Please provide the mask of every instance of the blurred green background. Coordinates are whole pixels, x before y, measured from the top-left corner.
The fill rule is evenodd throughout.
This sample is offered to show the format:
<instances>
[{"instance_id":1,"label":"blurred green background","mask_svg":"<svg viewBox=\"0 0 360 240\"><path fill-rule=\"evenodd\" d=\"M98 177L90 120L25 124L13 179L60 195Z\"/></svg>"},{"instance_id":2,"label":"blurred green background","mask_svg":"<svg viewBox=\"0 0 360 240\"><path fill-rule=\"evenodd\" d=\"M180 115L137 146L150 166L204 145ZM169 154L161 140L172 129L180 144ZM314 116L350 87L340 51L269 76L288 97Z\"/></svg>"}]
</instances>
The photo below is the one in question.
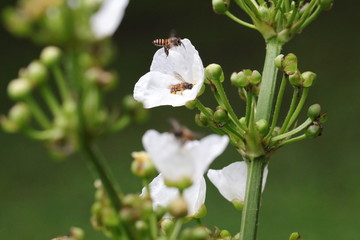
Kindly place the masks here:
<instances>
[{"instance_id":1,"label":"blurred green background","mask_svg":"<svg viewBox=\"0 0 360 240\"><path fill-rule=\"evenodd\" d=\"M324 13L300 35L285 46L283 53L293 52L299 57L300 69L316 71L319 79L311 90L307 104L320 103L330 116L322 137L298 143L279 150L270 162L268 179L263 197L258 239L286 240L291 232L299 231L306 240L336 240L341 239L354 240L359 239L360 199L360 161L359 94L360 84L358 73L360 63L359 30L359 1L337 0L332 11ZM81 155L74 156L64 162L58 163L52 160L41 143L33 141L20 134L10 135L0 132L0 239L22 239L47 240L67 233L70 226L78 226L86 230L88 240L105 239L101 233L92 230L89 220L94 191L91 177ZM118 104L124 95L132 92L134 84L149 68L153 54L157 49L150 43L153 39L167 37L171 29L175 29L179 36L190 38L198 50L205 66L214 62L222 65L227 78L232 72L247 68L262 70L265 50L263 41L259 33L240 26L225 17L213 14L210 0L192 1L155 0L149 1L132 0L127 8L125 17L114 38L118 54L113 66L119 71L121 79L119 86L110 96L111 104ZM129 169L132 151L142 150L141 136L150 127L164 132L169 129L167 118L175 117L196 131L207 134L207 130L196 127L193 122L194 112L183 108L159 107L151 111L150 121L140 126L133 126L118 134L102 138L100 144L125 192L140 192L140 181L131 175ZM27 65L32 59L37 58L41 49L28 41L14 38L0 26L0 112L6 114L12 103L6 95L7 82L16 77L19 68ZM207 202L208 214L204 221L206 225L229 229L233 234L239 230L240 213L233 210L232 205L224 200L212 185L208 183ZM221 168L238 159L238 153L231 146L213 163L212 168ZM229 82L225 83L234 106L240 114L245 109ZM211 95L208 91L201 99L210 106L216 107ZM15 3L10 0L1 0L0 8Z\"/></svg>"}]
</instances>

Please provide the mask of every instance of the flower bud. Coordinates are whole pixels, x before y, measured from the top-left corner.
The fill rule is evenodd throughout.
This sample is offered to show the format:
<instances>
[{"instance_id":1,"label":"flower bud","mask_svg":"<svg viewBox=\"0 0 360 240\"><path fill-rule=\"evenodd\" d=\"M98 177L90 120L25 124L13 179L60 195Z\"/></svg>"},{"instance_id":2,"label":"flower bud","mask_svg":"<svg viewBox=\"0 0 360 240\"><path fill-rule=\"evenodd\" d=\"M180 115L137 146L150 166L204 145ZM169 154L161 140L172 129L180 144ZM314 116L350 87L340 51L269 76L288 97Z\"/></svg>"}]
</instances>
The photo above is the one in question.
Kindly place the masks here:
<instances>
[{"instance_id":1,"label":"flower bud","mask_svg":"<svg viewBox=\"0 0 360 240\"><path fill-rule=\"evenodd\" d=\"M33 61L27 68L27 76L32 86L37 86L41 84L46 80L48 76L48 72L46 67L41 62L37 61Z\"/></svg>"},{"instance_id":2,"label":"flower bud","mask_svg":"<svg viewBox=\"0 0 360 240\"><path fill-rule=\"evenodd\" d=\"M324 11L330 10L332 8L333 4L333 0L319 0L320 6Z\"/></svg>"},{"instance_id":3,"label":"flower bud","mask_svg":"<svg viewBox=\"0 0 360 240\"><path fill-rule=\"evenodd\" d=\"M149 225L144 221L143 220L139 220L135 222L135 229L140 232L145 232L149 229Z\"/></svg>"},{"instance_id":4,"label":"flower bud","mask_svg":"<svg viewBox=\"0 0 360 240\"><path fill-rule=\"evenodd\" d=\"M73 239L74 240L80 240L84 239L84 235L85 235L83 230L80 228L76 227L72 227L70 230L70 234Z\"/></svg>"},{"instance_id":5,"label":"flower bud","mask_svg":"<svg viewBox=\"0 0 360 240\"><path fill-rule=\"evenodd\" d=\"M302 238L298 232L295 232L291 234L289 238L289 240L301 240Z\"/></svg>"},{"instance_id":6,"label":"flower bud","mask_svg":"<svg viewBox=\"0 0 360 240\"><path fill-rule=\"evenodd\" d=\"M298 66L297 62L297 58L295 54L289 53L291 54L286 55L283 60L282 62L282 66L284 71L287 75L291 75L297 72Z\"/></svg>"},{"instance_id":7,"label":"flower bud","mask_svg":"<svg viewBox=\"0 0 360 240\"><path fill-rule=\"evenodd\" d=\"M9 112L9 120L16 125L17 128L20 129L24 127L29 122L31 115L31 113L29 108L25 103L19 102L21 103L18 103L11 108Z\"/></svg>"},{"instance_id":8,"label":"flower bud","mask_svg":"<svg viewBox=\"0 0 360 240\"><path fill-rule=\"evenodd\" d=\"M170 203L169 208L169 213L176 218L179 218L184 217L187 215L188 211L187 203L184 197L180 196Z\"/></svg>"},{"instance_id":9,"label":"flower bud","mask_svg":"<svg viewBox=\"0 0 360 240\"><path fill-rule=\"evenodd\" d=\"M192 100L185 103L185 107L189 109L189 110L193 110L196 106L197 102L197 99L193 100Z\"/></svg>"},{"instance_id":10,"label":"flower bud","mask_svg":"<svg viewBox=\"0 0 360 240\"><path fill-rule=\"evenodd\" d=\"M326 122L328 118L328 114L326 112L322 114L321 114L318 120L319 123L321 124Z\"/></svg>"},{"instance_id":11,"label":"flower bud","mask_svg":"<svg viewBox=\"0 0 360 240\"><path fill-rule=\"evenodd\" d=\"M199 226L197 227L196 227L191 231L190 238L188 239L195 240L204 240L208 239L209 235L209 234L206 229L205 227Z\"/></svg>"},{"instance_id":12,"label":"flower bud","mask_svg":"<svg viewBox=\"0 0 360 240\"><path fill-rule=\"evenodd\" d=\"M193 216L195 218L199 219L205 217L207 213L207 209L205 205L203 203L199 209Z\"/></svg>"},{"instance_id":13,"label":"flower bud","mask_svg":"<svg viewBox=\"0 0 360 240\"><path fill-rule=\"evenodd\" d=\"M55 46L49 46L45 48L41 51L40 58L41 62L47 66L52 66L60 62L61 56L61 49Z\"/></svg>"},{"instance_id":14,"label":"flower bud","mask_svg":"<svg viewBox=\"0 0 360 240\"><path fill-rule=\"evenodd\" d=\"M249 79L245 76L244 72L240 71L242 72L236 73L235 72L231 75L230 79L231 83L236 87L240 88L241 87L247 87L249 84Z\"/></svg>"},{"instance_id":15,"label":"flower bud","mask_svg":"<svg viewBox=\"0 0 360 240\"><path fill-rule=\"evenodd\" d=\"M254 70L251 75L250 82L253 85L258 85L261 81L262 77L260 73L256 70Z\"/></svg>"},{"instance_id":16,"label":"flower bud","mask_svg":"<svg viewBox=\"0 0 360 240\"><path fill-rule=\"evenodd\" d=\"M174 225L175 225L173 220L168 218L166 218L162 220L160 224L162 230L167 234L171 233L173 231L174 227Z\"/></svg>"},{"instance_id":17,"label":"flower bud","mask_svg":"<svg viewBox=\"0 0 360 240\"><path fill-rule=\"evenodd\" d=\"M314 121L314 120L318 118L321 112L321 106L318 104L314 104L312 105L308 108L307 115L310 119Z\"/></svg>"},{"instance_id":18,"label":"flower bud","mask_svg":"<svg viewBox=\"0 0 360 240\"><path fill-rule=\"evenodd\" d=\"M195 118L194 119L196 124L201 127L205 127L207 126L203 124L203 123L200 119L200 114L198 113L199 114L195 114Z\"/></svg>"},{"instance_id":19,"label":"flower bud","mask_svg":"<svg viewBox=\"0 0 360 240\"><path fill-rule=\"evenodd\" d=\"M220 127L224 126L228 120L228 114L226 110L223 107L219 106L215 109L217 110L214 112L213 118L217 125Z\"/></svg>"},{"instance_id":20,"label":"flower bud","mask_svg":"<svg viewBox=\"0 0 360 240\"><path fill-rule=\"evenodd\" d=\"M209 64L205 69L205 76L208 80L212 81L216 81L223 82L224 80L224 76L223 71L220 65L216 64Z\"/></svg>"},{"instance_id":21,"label":"flower bud","mask_svg":"<svg viewBox=\"0 0 360 240\"><path fill-rule=\"evenodd\" d=\"M296 87L298 87L302 86L303 80L302 76L299 71L296 71L296 72L290 75L289 75L288 79L289 79L290 84Z\"/></svg>"},{"instance_id":22,"label":"flower bud","mask_svg":"<svg viewBox=\"0 0 360 240\"><path fill-rule=\"evenodd\" d=\"M284 56L285 55L281 54L277 56L274 61L276 67L282 70L282 62L284 58Z\"/></svg>"},{"instance_id":23,"label":"flower bud","mask_svg":"<svg viewBox=\"0 0 360 240\"><path fill-rule=\"evenodd\" d=\"M221 238L224 238L231 237L231 235L229 231L227 230L221 230L220 235Z\"/></svg>"},{"instance_id":24,"label":"flower bud","mask_svg":"<svg viewBox=\"0 0 360 240\"><path fill-rule=\"evenodd\" d=\"M317 75L315 73L308 71L301 74L301 75L303 79L303 81L302 86L306 88L312 86L313 83L316 79Z\"/></svg>"},{"instance_id":25,"label":"flower bud","mask_svg":"<svg viewBox=\"0 0 360 240\"><path fill-rule=\"evenodd\" d=\"M102 216L103 224L107 226L117 226L119 223L119 221L117 213L114 209L110 207L107 207L102 209Z\"/></svg>"},{"instance_id":26,"label":"flower bud","mask_svg":"<svg viewBox=\"0 0 360 240\"><path fill-rule=\"evenodd\" d=\"M30 84L28 80L27 82L27 79L21 78L13 80L9 83L7 90L9 96L14 100L19 100L25 98L30 93L32 89Z\"/></svg>"},{"instance_id":27,"label":"flower bud","mask_svg":"<svg viewBox=\"0 0 360 240\"><path fill-rule=\"evenodd\" d=\"M269 125L267 121L265 119L261 119L256 122L256 126L261 135L264 136L266 135L269 129Z\"/></svg>"},{"instance_id":28,"label":"flower bud","mask_svg":"<svg viewBox=\"0 0 360 240\"><path fill-rule=\"evenodd\" d=\"M154 165L150 157L146 152L142 151L143 152L134 152L131 154L134 159L134 160L131 165L131 169L134 175L138 176L139 177L147 178L152 177L155 173L156 175L156 170Z\"/></svg>"},{"instance_id":29,"label":"flower bud","mask_svg":"<svg viewBox=\"0 0 360 240\"><path fill-rule=\"evenodd\" d=\"M307 138L314 138L321 135L321 127L319 125L315 124L314 125L310 125L307 129L305 133Z\"/></svg>"},{"instance_id":30,"label":"flower bud","mask_svg":"<svg viewBox=\"0 0 360 240\"><path fill-rule=\"evenodd\" d=\"M228 10L230 2L230 0L212 0L212 4L214 12L218 14L223 14Z\"/></svg>"}]
</instances>

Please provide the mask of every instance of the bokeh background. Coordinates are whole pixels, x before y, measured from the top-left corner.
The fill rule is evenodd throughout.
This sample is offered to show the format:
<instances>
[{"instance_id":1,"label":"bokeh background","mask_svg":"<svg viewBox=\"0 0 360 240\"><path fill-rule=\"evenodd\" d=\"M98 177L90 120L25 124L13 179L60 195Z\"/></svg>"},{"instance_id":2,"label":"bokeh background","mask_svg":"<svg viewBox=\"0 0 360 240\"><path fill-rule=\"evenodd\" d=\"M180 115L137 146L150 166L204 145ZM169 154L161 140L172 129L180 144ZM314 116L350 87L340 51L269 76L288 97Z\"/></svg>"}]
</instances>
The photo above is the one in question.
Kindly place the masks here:
<instances>
[{"instance_id":1,"label":"bokeh background","mask_svg":"<svg viewBox=\"0 0 360 240\"><path fill-rule=\"evenodd\" d=\"M336 2L332 11L323 13L320 18L284 47L283 53L297 53L301 69L315 71L319 78L311 90L307 104L320 103L330 116L321 137L291 145L278 151L270 162L268 179L263 197L258 239L286 240L291 232L299 231L306 240L336 240L340 239L355 240L360 239L359 227L360 211L360 173L360 134L359 121L360 117L359 76L360 54L358 1L342 0ZM47 240L67 233L70 226L77 226L86 230L86 240L105 239L101 233L92 230L89 220L94 191L91 177L80 154L60 163L53 161L41 143L33 141L20 134L11 135L0 132L0 239L22 239ZM263 40L258 33L238 25L224 16L219 16L212 12L210 0L158 0L148 1L132 0L127 8L125 17L114 37L118 55L113 65L119 72L121 79L119 86L110 96L110 103L118 105L123 95L131 93L136 80L148 71L155 48L151 43L152 39L165 37L174 28L179 36L190 38L198 50L205 65L215 62L221 64L227 77L233 72L246 68L262 70L265 50ZM193 119L195 112L182 108L161 107L151 110L151 118L146 124L139 126L134 125L120 133L102 138L99 143L110 163L116 178L120 181L125 192L140 192L140 181L130 174L131 151L142 150L141 136L150 127L164 132L170 129L167 119L173 116L198 132L208 134L207 130L195 126ZM0 25L0 113L6 113L12 104L6 95L6 84L17 75L17 71L39 55L41 48L26 40L14 38ZM207 202L208 214L203 223L228 229L233 233L238 232L241 213L234 211L231 204L224 200L212 185L208 183ZM240 157L230 145L225 153L213 163L212 168L222 168ZM224 83L239 114L245 109L228 81ZM207 105L215 107L211 94L207 92L202 98ZM1 0L0 8L15 3L11 0Z\"/></svg>"}]
</instances>

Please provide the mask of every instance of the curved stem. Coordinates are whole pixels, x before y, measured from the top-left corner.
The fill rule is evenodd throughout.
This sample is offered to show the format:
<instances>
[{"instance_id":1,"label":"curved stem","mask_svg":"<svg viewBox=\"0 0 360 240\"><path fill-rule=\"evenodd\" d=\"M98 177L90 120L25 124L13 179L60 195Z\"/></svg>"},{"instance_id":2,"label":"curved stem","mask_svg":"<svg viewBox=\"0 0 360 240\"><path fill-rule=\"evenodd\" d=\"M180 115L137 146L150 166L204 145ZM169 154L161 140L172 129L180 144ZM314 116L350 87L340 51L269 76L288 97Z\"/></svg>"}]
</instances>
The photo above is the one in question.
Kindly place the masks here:
<instances>
[{"instance_id":1,"label":"curved stem","mask_svg":"<svg viewBox=\"0 0 360 240\"><path fill-rule=\"evenodd\" d=\"M301 111L306 100L309 92L309 88L304 88L302 92L302 94L298 104L295 110L290 119L288 124L285 129L285 131L291 127L291 126L296 120L300 112Z\"/></svg>"},{"instance_id":2,"label":"curved stem","mask_svg":"<svg viewBox=\"0 0 360 240\"><path fill-rule=\"evenodd\" d=\"M29 106L32 112L32 113L40 126L45 129L49 129L51 127L51 123L43 111L37 103L32 96L28 96L25 100L26 102Z\"/></svg>"},{"instance_id":3,"label":"curved stem","mask_svg":"<svg viewBox=\"0 0 360 240\"><path fill-rule=\"evenodd\" d=\"M289 139L284 141L280 144L277 146L280 147L286 145L290 143L296 142L307 138L306 134L303 134L299 136L294 138Z\"/></svg>"},{"instance_id":4,"label":"curved stem","mask_svg":"<svg viewBox=\"0 0 360 240\"><path fill-rule=\"evenodd\" d=\"M266 48L266 54L264 67L262 75L262 81L258 101L255 119L257 121L263 119L269 122L275 90L277 74L278 70L275 65L274 60L280 53L282 47L282 43L275 38L272 38L268 40Z\"/></svg>"},{"instance_id":5,"label":"curved stem","mask_svg":"<svg viewBox=\"0 0 360 240\"><path fill-rule=\"evenodd\" d=\"M281 128L279 132L281 134L285 132L286 130L291 117L295 109L298 96L299 92L299 90L298 88L294 88L293 96L291 102L287 115Z\"/></svg>"},{"instance_id":6,"label":"curved stem","mask_svg":"<svg viewBox=\"0 0 360 240\"><path fill-rule=\"evenodd\" d=\"M46 103L47 103L49 108L53 114L55 116L59 114L61 110L60 111L60 106L56 98L51 90L48 85L42 85L40 90Z\"/></svg>"},{"instance_id":7,"label":"curved stem","mask_svg":"<svg viewBox=\"0 0 360 240\"><path fill-rule=\"evenodd\" d=\"M234 21L244 26L252 29L256 29L255 25L248 23L238 18L231 13L232 12L227 11L225 12L226 16L227 16Z\"/></svg>"},{"instance_id":8,"label":"curved stem","mask_svg":"<svg viewBox=\"0 0 360 240\"><path fill-rule=\"evenodd\" d=\"M251 162L247 162L248 167L248 171L246 189L245 195L244 206L242 212L242 217L240 233L240 240L255 240L256 238L257 229L259 218L259 211L261 199L262 185L263 173L266 165L268 161L267 157L263 156L259 157L249 161Z\"/></svg>"},{"instance_id":9,"label":"curved stem","mask_svg":"<svg viewBox=\"0 0 360 240\"><path fill-rule=\"evenodd\" d=\"M181 229L182 223L182 219L176 219L175 225L170 237L169 240L176 240L178 235L179 235Z\"/></svg>"},{"instance_id":10,"label":"curved stem","mask_svg":"<svg viewBox=\"0 0 360 240\"><path fill-rule=\"evenodd\" d=\"M271 140L273 142L277 141L290 137L295 134L303 130L310 125L313 121L309 117L306 121L296 128L286 133L273 137Z\"/></svg>"}]
</instances>

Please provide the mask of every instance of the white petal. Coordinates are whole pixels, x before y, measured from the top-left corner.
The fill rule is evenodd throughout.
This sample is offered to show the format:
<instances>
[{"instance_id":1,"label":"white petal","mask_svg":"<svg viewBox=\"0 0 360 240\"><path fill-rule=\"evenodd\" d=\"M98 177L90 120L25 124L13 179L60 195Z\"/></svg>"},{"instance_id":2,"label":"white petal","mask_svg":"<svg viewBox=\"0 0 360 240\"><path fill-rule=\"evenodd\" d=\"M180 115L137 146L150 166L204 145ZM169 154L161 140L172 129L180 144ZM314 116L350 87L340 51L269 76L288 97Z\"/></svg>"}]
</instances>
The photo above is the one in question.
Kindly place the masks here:
<instances>
[{"instance_id":1,"label":"white petal","mask_svg":"<svg viewBox=\"0 0 360 240\"><path fill-rule=\"evenodd\" d=\"M175 107L184 105L189 101L194 100L197 96L204 82L204 67L197 51L188 39L183 39L182 41L184 45L171 48L167 57L163 48L159 49L155 54L150 68L150 72L141 77L134 87L134 99L143 103L145 108L150 108L165 105L170 105ZM172 86L183 82L192 83L193 85L192 89L187 89L183 91L178 91L177 94L172 94L170 90Z\"/></svg>"},{"instance_id":2,"label":"white petal","mask_svg":"<svg viewBox=\"0 0 360 240\"><path fill-rule=\"evenodd\" d=\"M223 196L225 198L229 201L234 201L234 200L242 202L244 201L245 195L247 175L247 164L244 162L236 162L229 165L221 170L214 170L210 169L207 175L211 182L216 186L219 191ZM265 167L264 171L262 187L262 192L265 186L266 180L268 173L267 167Z\"/></svg>"},{"instance_id":3,"label":"white petal","mask_svg":"<svg viewBox=\"0 0 360 240\"><path fill-rule=\"evenodd\" d=\"M103 0L103 2L100 9L91 17L90 22L92 31L96 38L101 39L113 35L122 20L127 6L130 0Z\"/></svg>"},{"instance_id":4,"label":"white petal","mask_svg":"<svg viewBox=\"0 0 360 240\"><path fill-rule=\"evenodd\" d=\"M179 191L175 188L170 188L165 185L163 176L160 173L150 184L150 193L153 203L154 210L161 206L166 208L169 204L179 196ZM205 198L206 186L204 177L197 179L192 186L184 191L184 196L188 206L188 216L191 216L197 213L200 208L205 202ZM145 195L146 189L144 188L141 195Z\"/></svg>"},{"instance_id":5,"label":"white petal","mask_svg":"<svg viewBox=\"0 0 360 240\"><path fill-rule=\"evenodd\" d=\"M181 82L173 76L175 75L167 75L163 73L159 72L149 72L141 77L135 85L133 95L135 100L142 102L145 108L150 108L158 106L169 105L176 107L179 106L183 106L187 102L195 99L199 91L200 91L201 85L197 84L190 90L185 90L180 94L172 94L170 90L172 86Z\"/></svg>"},{"instance_id":6,"label":"white petal","mask_svg":"<svg viewBox=\"0 0 360 240\"><path fill-rule=\"evenodd\" d=\"M144 135L142 139L145 150L150 155L153 162L158 171L162 173L166 179L174 181L180 180L185 177L193 179L196 170L195 167L195 162L193 158L189 157L189 152L187 152L192 150L184 147L185 145L180 141L171 133L163 133L161 134L154 130L148 130Z\"/></svg>"}]
</instances>

